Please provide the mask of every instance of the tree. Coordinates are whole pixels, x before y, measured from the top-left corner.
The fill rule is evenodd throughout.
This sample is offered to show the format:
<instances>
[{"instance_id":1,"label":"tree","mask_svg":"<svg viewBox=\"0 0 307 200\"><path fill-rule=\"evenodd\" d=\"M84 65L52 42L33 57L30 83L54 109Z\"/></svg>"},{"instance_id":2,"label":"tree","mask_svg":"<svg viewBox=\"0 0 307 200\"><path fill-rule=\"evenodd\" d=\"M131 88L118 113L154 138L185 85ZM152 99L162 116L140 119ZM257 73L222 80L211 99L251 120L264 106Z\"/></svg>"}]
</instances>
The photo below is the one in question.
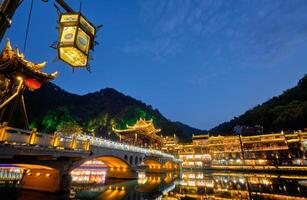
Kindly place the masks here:
<instances>
[{"instance_id":1,"label":"tree","mask_svg":"<svg viewBox=\"0 0 307 200\"><path fill-rule=\"evenodd\" d=\"M70 136L76 134L82 134L82 132L83 132L81 127L77 122L73 121L68 121L70 122L64 122L58 125L57 130L59 132L65 135L66 136Z\"/></svg>"},{"instance_id":2,"label":"tree","mask_svg":"<svg viewBox=\"0 0 307 200\"><path fill-rule=\"evenodd\" d=\"M42 120L41 121L42 127L38 126L39 127L35 127L43 130L42 131L47 133L51 133L57 130L63 123L67 123L71 122L78 123L75 121L78 121L76 117L73 115L72 114L70 110L67 106L63 106L51 110L46 114L44 116ZM37 125L38 124L41 122L39 120L35 120L37 121ZM32 124L34 122L33 120Z\"/></svg>"}]
</instances>

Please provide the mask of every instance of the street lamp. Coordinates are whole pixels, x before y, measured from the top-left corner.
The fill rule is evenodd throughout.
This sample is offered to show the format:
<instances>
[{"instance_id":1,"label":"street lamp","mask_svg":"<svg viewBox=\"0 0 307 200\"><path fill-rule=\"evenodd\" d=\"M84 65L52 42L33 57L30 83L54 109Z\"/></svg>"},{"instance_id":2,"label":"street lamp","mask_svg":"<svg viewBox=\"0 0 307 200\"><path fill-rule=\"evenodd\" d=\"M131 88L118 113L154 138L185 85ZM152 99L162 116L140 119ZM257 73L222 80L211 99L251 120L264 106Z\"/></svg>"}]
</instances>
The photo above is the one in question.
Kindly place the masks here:
<instances>
[{"instance_id":1,"label":"street lamp","mask_svg":"<svg viewBox=\"0 0 307 200\"><path fill-rule=\"evenodd\" d=\"M93 49L94 43L94 39L96 31L95 27L79 13L71 12L67 12L69 13L64 13L60 15L60 35L57 47L58 49L59 58L73 67L87 67L90 49Z\"/></svg>"}]
</instances>

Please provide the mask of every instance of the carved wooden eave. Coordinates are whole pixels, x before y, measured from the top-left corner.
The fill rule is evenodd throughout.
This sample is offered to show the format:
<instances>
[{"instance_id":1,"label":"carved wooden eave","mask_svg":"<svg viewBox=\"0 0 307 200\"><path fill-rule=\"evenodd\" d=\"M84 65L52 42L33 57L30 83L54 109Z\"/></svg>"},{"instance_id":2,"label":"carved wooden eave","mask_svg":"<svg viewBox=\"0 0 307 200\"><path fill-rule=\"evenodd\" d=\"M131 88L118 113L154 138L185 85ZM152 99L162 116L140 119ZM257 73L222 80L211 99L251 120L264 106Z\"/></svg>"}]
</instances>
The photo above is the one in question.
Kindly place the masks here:
<instances>
[{"instance_id":1,"label":"carved wooden eave","mask_svg":"<svg viewBox=\"0 0 307 200\"><path fill-rule=\"evenodd\" d=\"M25 58L24 54L20 53L19 52L18 48L13 49L11 46L9 39L8 39L5 46L0 55L0 74L9 75L11 74L23 77L25 79L35 79L40 82L42 83L53 80L53 79L57 77L58 73L59 72L56 72L49 74L45 72L41 71L46 65L47 63L45 62L36 64L25 59Z\"/></svg>"}]
</instances>

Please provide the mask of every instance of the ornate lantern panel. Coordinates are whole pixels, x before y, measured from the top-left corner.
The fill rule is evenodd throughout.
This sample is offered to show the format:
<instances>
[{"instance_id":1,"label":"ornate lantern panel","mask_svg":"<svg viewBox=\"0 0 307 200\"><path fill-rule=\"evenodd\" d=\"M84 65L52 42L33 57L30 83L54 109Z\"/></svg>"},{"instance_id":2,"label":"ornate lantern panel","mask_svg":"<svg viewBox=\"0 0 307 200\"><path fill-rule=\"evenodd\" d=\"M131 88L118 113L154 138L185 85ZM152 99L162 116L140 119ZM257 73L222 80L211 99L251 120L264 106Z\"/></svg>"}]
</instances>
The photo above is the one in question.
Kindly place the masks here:
<instances>
[{"instance_id":1,"label":"ornate lantern panel","mask_svg":"<svg viewBox=\"0 0 307 200\"><path fill-rule=\"evenodd\" d=\"M58 50L59 58L73 67L86 67L88 62L89 53L90 49L93 49L94 39L96 31L95 27L88 21L79 13L65 13L60 15L60 38L58 44Z\"/></svg>"}]
</instances>

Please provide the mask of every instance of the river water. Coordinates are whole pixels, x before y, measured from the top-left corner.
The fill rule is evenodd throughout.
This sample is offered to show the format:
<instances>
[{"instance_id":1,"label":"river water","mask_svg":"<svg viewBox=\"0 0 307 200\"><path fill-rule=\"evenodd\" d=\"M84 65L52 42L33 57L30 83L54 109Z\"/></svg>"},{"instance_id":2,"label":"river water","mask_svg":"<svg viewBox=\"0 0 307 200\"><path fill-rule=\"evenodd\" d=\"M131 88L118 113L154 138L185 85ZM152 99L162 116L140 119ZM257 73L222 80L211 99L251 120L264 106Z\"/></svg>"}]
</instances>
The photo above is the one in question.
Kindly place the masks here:
<instances>
[{"instance_id":1,"label":"river water","mask_svg":"<svg viewBox=\"0 0 307 200\"><path fill-rule=\"evenodd\" d=\"M98 173L93 176L83 175L77 177L73 177L74 182L70 194L64 195L59 195L22 190L18 189L11 181L10 184L2 182L0 189L0 199L37 200L66 200L70 199L77 200L117 200L124 199L131 200L154 199L168 200L183 199L259 199L294 200L307 199L307 175L282 174L250 173L227 172L221 171L188 171L178 174L171 173L163 174L139 174L138 180L115 180L105 178L105 173ZM13 175L0 173L1 177L13 176ZM18 179L18 173L14 172Z\"/></svg>"}]
</instances>

